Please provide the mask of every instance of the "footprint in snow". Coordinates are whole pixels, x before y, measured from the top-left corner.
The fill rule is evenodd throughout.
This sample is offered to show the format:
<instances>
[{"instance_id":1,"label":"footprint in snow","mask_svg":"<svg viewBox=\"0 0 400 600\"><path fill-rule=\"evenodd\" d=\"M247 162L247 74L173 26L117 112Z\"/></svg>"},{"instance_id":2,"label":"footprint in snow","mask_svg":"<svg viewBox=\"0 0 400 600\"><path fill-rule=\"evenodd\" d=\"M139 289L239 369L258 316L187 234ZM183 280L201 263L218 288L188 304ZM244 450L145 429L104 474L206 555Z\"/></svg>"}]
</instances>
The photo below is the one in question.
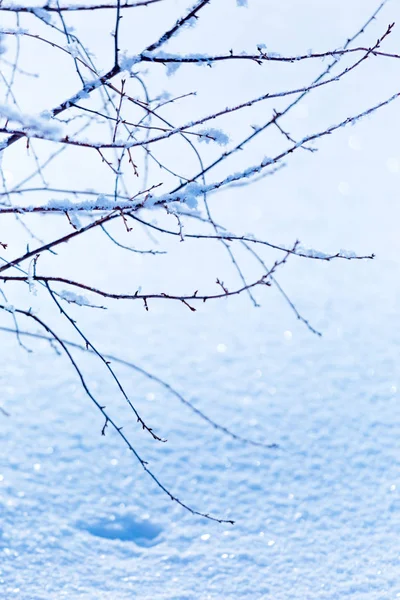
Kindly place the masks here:
<instances>
[{"instance_id":1,"label":"footprint in snow","mask_svg":"<svg viewBox=\"0 0 400 600\"><path fill-rule=\"evenodd\" d=\"M78 523L79 527L87 531L94 536L112 540L131 541L135 542L138 546L149 547L157 544L161 541L157 539L163 529L147 520L140 521L136 519L131 515L113 515L104 518L83 523Z\"/></svg>"}]
</instances>

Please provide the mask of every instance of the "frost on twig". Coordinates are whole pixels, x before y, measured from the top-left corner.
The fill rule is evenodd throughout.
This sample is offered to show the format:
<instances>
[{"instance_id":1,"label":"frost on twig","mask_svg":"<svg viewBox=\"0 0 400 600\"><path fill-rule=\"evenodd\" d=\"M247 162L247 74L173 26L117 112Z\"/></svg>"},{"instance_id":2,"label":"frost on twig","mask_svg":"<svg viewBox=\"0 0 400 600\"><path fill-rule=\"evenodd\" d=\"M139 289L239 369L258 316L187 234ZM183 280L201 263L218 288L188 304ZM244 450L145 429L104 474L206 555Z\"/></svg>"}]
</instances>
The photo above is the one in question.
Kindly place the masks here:
<instances>
[{"instance_id":1,"label":"frost on twig","mask_svg":"<svg viewBox=\"0 0 400 600\"><path fill-rule=\"evenodd\" d=\"M4 119L8 122L14 122L18 124L29 138L30 134L41 137L42 138L56 141L62 137L62 130L59 125L42 116L38 116L22 113L9 105L0 104L0 118Z\"/></svg>"},{"instance_id":2,"label":"frost on twig","mask_svg":"<svg viewBox=\"0 0 400 600\"><path fill-rule=\"evenodd\" d=\"M91 302L84 296L82 295L76 294L71 291L67 290L61 290L63 291L59 292L59 296L64 300L69 303L72 303L81 306L92 306Z\"/></svg>"}]
</instances>

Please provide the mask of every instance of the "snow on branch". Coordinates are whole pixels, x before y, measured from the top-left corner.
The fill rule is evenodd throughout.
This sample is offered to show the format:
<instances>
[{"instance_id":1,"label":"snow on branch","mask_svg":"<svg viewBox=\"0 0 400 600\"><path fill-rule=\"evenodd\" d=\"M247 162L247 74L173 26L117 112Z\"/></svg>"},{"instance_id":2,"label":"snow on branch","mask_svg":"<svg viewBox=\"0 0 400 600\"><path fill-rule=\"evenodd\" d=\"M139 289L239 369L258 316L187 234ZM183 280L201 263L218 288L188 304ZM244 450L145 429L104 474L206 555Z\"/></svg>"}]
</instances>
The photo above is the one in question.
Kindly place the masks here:
<instances>
[{"instance_id":1,"label":"snow on branch","mask_svg":"<svg viewBox=\"0 0 400 600\"><path fill-rule=\"evenodd\" d=\"M58 4L52 5L50 1L49 3L32 7L10 3L9 4L3 3L0 6L0 12L23 13L30 13L37 14L38 11L43 11L49 13L54 12L58 13L69 12L74 12L108 10L116 10L118 3L111 3L73 4ZM162 2L166 0L140 0L131 2L125 1L120 3L120 9L125 9L150 6L150 5Z\"/></svg>"},{"instance_id":2,"label":"snow on branch","mask_svg":"<svg viewBox=\"0 0 400 600\"><path fill-rule=\"evenodd\" d=\"M60 139L62 135L62 130L60 126L43 117L30 115L21 113L10 105L6 105L0 104L0 117L7 120L7 122L14 122L19 124L22 128L23 134L29 136L30 135L44 139L54 140L56 141ZM2 129L6 134L8 131L8 126Z\"/></svg>"}]
</instances>

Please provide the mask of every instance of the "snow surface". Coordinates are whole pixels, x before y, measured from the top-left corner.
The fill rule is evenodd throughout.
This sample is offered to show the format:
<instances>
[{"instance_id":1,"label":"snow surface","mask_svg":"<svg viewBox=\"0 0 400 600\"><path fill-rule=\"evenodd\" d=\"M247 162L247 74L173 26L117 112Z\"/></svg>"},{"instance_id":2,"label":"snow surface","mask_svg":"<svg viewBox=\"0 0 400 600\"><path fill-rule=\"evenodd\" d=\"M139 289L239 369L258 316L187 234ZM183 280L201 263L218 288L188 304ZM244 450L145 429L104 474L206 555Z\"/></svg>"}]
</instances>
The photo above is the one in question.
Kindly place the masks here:
<instances>
[{"instance_id":1,"label":"snow surface","mask_svg":"<svg viewBox=\"0 0 400 600\"><path fill-rule=\"evenodd\" d=\"M158 492L111 431L101 436L102 423L67 363L45 341L23 340L34 353L27 354L6 332L1 338L0 402L10 416L0 415L1 440L0 451L0 595L5 600L133 600L393 600L400 596L399 354L400 246L398 233L400 160L397 129L399 105L393 105L350 130L322 142L318 154L303 152L285 169L247 191L247 212L241 211L241 197L233 192L219 198L221 214L230 209L229 231L252 231L269 239L301 240L321 249L353 248L359 254L377 253L375 261L342 261L327 263L292 257L278 279L300 310L324 334L321 340L304 329L273 287L258 293L262 308L254 309L247 297L202 306L193 314L185 306L153 301L147 314L141 305L120 304L107 314L76 306L77 315L88 312L85 328L100 349L142 366L166 380L215 420L252 439L280 444L278 449L265 450L233 441L207 426L163 389L127 367L112 363L149 424L169 441L162 445L150 439L121 406L116 408L139 449L157 474L179 497L196 508L236 521L234 526L220 525L190 516ZM207 278L207 257L221 274L227 271L226 261L204 245L195 254L188 243L178 256L180 273ZM337 2L327 2L327 20L339 41L374 9L375 2L365 1L346 7L346 22L337 16ZM96 390L109 405L118 405L116 390L107 373L92 356L75 351ZM175 283L176 273L158 269L150 272L138 256L134 274L148 289ZM111 268L113 283L126 279L125 266L107 245L98 279L106 286ZM398 75L397 64L380 71L378 64L372 78L379 99ZM356 84L352 95L342 97L342 109L351 112L362 96ZM289 27L284 10L273 3L272 24ZM67 248L79 265L90 249L78 243ZM398 6L390 3L379 23L384 26L399 15ZM309 110L317 120L326 110L326 105L309 103ZM307 110L296 113L299 121L309 118ZM250 18L253 1L240 18ZM73 339L73 330L65 326L65 338ZM13 327L10 314L0 324ZM298 23L293 5L292 32ZM309 12L322 4L309 1Z\"/></svg>"}]
</instances>

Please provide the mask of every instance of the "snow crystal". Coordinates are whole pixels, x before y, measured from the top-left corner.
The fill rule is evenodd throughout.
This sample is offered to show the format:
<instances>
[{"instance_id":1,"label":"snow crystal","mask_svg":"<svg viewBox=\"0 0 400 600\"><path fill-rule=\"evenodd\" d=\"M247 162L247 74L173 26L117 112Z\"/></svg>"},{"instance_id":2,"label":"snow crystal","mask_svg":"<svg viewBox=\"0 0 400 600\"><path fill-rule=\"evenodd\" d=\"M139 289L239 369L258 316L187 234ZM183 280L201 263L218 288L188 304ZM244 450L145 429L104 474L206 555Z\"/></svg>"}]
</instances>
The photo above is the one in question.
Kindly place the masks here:
<instances>
[{"instance_id":1,"label":"snow crystal","mask_svg":"<svg viewBox=\"0 0 400 600\"><path fill-rule=\"evenodd\" d=\"M130 71L134 65L140 62L141 61L141 57L137 55L130 57L125 56L120 59L120 67L122 71Z\"/></svg>"},{"instance_id":2,"label":"snow crystal","mask_svg":"<svg viewBox=\"0 0 400 600\"><path fill-rule=\"evenodd\" d=\"M81 227L82 227L79 219L76 214L76 211L75 211L70 214L68 212L68 217L72 226L77 230L81 229Z\"/></svg>"},{"instance_id":3,"label":"snow crystal","mask_svg":"<svg viewBox=\"0 0 400 600\"><path fill-rule=\"evenodd\" d=\"M298 245L296 249L296 254L300 254L307 257L312 258L321 259L325 259L332 255L330 255L314 249L312 248L306 248L302 246Z\"/></svg>"},{"instance_id":4,"label":"snow crystal","mask_svg":"<svg viewBox=\"0 0 400 600\"><path fill-rule=\"evenodd\" d=\"M197 22L197 18L195 17L191 17L191 18L186 21L185 20L184 27L189 27L191 28L196 26Z\"/></svg>"},{"instance_id":5,"label":"snow crystal","mask_svg":"<svg viewBox=\"0 0 400 600\"><path fill-rule=\"evenodd\" d=\"M353 259L357 257L357 255L354 251L344 250L346 249L341 249L339 252L339 256L343 258L349 259Z\"/></svg>"},{"instance_id":6,"label":"snow crystal","mask_svg":"<svg viewBox=\"0 0 400 600\"><path fill-rule=\"evenodd\" d=\"M71 219L71 213L75 211L89 211L97 209L98 210L114 210L116 204L113 198L108 198L101 193L97 198L93 199L85 200L78 202L73 202L67 198L61 199L50 199L47 204L44 205L44 208L61 211L68 212ZM118 203L118 208L131 208L135 205L131 202L125 202L121 203ZM26 207L28 211L32 209L31 207Z\"/></svg>"},{"instance_id":7,"label":"snow crystal","mask_svg":"<svg viewBox=\"0 0 400 600\"><path fill-rule=\"evenodd\" d=\"M166 64L167 74L168 77L173 75L179 68L181 66L179 62L175 63L168 63Z\"/></svg>"},{"instance_id":8,"label":"snow crystal","mask_svg":"<svg viewBox=\"0 0 400 600\"><path fill-rule=\"evenodd\" d=\"M331 257L336 256L340 258L351 259L357 258L357 254L353 251L342 249L337 253L329 254L316 250L312 248L306 248L300 245L298 245L296 249L296 254L297 254L311 258L322 259L326 259Z\"/></svg>"},{"instance_id":9,"label":"snow crystal","mask_svg":"<svg viewBox=\"0 0 400 600\"><path fill-rule=\"evenodd\" d=\"M5 310L13 314L15 313L15 309L14 305L8 304L7 304L3 306L4 310Z\"/></svg>"},{"instance_id":10,"label":"snow crystal","mask_svg":"<svg viewBox=\"0 0 400 600\"><path fill-rule=\"evenodd\" d=\"M61 291L59 295L61 298L69 303L73 303L82 306L93 306L90 302L85 296L76 294L70 291L64 290L62 291Z\"/></svg>"},{"instance_id":11,"label":"snow crystal","mask_svg":"<svg viewBox=\"0 0 400 600\"><path fill-rule=\"evenodd\" d=\"M167 203L169 204L173 202L184 202L189 208L194 209L197 207L197 198L202 195L210 191L215 187L213 184L204 186L194 182L193 182L186 185L183 190L175 193L160 195L162 196L155 196L151 197L146 200L146 207L148 208L162 204Z\"/></svg>"},{"instance_id":12,"label":"snow crystal","mask_svg":"<svg viewBox=\"0 0 400 600\"><path fill-rule=\"evenodd\" d=\"M45 118L39 116L24 114L9 105L4 105L0 104L0 116L10 121L19 123L24 130L28 130L27 133L31 132L49 139L59 139L62 135L60 126L56 125Z\"/></svg>"},{"instance_id":13,"label":"snow crystal","mask_svg":"<svg viewBox=\"0 0 400 600\"><path fill-rule=\"evenodd\" d=\"M201 137L199 138L199 142L205 142L208 144L211 140L222 146L225 146L229 141L229 137L221 130L213 128L205 129L200 131Z\"/></svg>"},{"instance_id":14,"label":"snow crystal","mask_svg":"<svg viewBox=\"0 0 400 600\"><path fill-rule=\"evenodd\" d=\"M189 63L195 64L198 66L212 66L213 60L210 55L198 53L180 54L169 53L162 51L158 51L156 54L145 52L140 55L135 62L139 62L143 58L152 61L165 64L167 68L170 63L174 64L176 63L180 64ZM129 65L129 58L122 62L125 68L125 64Z\"/></svg>"},{"instance_id":15,"label":"snow crystal","mask_svg":"<svg viewBox=\"0 0 400 600\"><path fill-rule=\"evenodd\" d=\"M37 17L43 21L48 24L51 24L51 17L48 11L47 12L44 8L38 7L31 7L31 12Z\"/></svg>"},{"instance_id":16,"label":"snow crystal","mask_svg":"<svg viewBox=\"0 0 400 600\"><path fill-rule=\"evenodd\" d=\"M102 86L103 85L101 77L99 78L86 82L82 90L81 90L67 101L65 104L66 108L68 108L72 105L78 102L82 99L90 97L88 93Z\"/></svg>"}]
</instances>

